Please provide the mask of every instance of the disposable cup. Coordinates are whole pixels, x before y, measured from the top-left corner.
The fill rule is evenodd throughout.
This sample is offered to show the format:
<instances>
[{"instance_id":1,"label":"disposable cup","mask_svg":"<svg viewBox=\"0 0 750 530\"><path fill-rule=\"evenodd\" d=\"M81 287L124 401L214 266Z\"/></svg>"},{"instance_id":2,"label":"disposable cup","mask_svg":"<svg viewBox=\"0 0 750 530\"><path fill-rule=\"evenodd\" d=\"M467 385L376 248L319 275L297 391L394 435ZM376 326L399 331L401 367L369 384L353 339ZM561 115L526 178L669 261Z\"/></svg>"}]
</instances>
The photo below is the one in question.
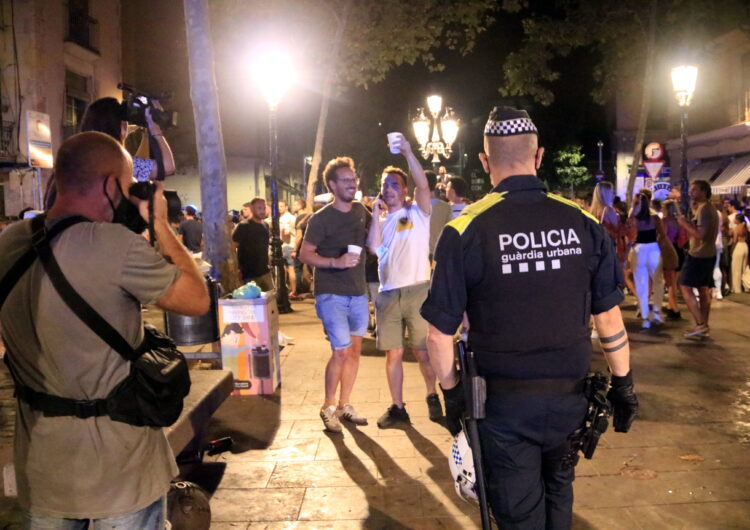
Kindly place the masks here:
<instances>
[{"instance_id":1,"label":"disposable cup","mask_svg":"<svg viewBox=\"0 0 750 530\"><path fill-rule=\"evenodd\" d=\"M389 132L387 136L390 152L393 154L399 154L400 150L396 145L400 144L401 139L403 135L399 132Z\"/></svg>"},{"instance_id":2,"label":"disposable cup","mask_svg":"<svg viewBox=\"0 0 750 530\"><path fill-rule=\"evenodd\" d=\"M358 255L361 254L362 248L361 246L350 244L347 251L349 253L353 253Z\"/></svg>"}]
</instances>

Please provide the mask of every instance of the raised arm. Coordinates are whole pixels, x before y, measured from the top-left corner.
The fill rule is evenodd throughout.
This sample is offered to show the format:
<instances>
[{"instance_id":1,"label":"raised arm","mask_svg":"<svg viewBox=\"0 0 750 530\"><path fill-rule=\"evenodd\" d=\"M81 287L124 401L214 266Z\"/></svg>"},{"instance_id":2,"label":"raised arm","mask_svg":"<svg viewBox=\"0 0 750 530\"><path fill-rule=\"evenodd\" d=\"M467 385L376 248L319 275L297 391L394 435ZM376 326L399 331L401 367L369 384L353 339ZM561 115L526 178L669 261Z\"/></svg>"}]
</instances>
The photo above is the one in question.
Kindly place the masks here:
<instances>
[{"instance_id":1,"label":"raised arm","mask_svg":"<svg viewBox=\"0 0 750 530\"><path fill-rule=\"evenodd\" d=\"M426 215L430 215L431 211L431 194L426 176L424 170L415 154L412 151L410 143L403 137L399 148L401 152L406 159L408 164L410 173L415 183L415 194L414 192L415 201L419 207Z\"/></svg>"},{"instance_id":2,"label":"raised arm","mask_svg":"<svg viewBox=\"0 0 750 530\"><path fill-rule=\"evenodd\" d=\"M172 230L167 220L167 207L166 200L163 195L163 187L162 183L158 183L154 199L154 227L156 240L161 253L166 259L170 261L180 270L180 274L165 295L155 304L162 309L189 316L200 316L208 312L210 301L203 277L194 260ZM143 217L148 218L147 201L139 201L139 208Z\"/></svg>"},{"instance_id":3,"label":"raised arm","mask_svg":"<svg viewBox=\"0 0 750 530\"><path fill-rule=\"evenodd\" d=\"M383 202L379 195L373 203L373 207L372 218L367 238L367 245L370 253L377 256L377 250L383 243L381 213L384 207Z\"/></svg>"}]
</instances>

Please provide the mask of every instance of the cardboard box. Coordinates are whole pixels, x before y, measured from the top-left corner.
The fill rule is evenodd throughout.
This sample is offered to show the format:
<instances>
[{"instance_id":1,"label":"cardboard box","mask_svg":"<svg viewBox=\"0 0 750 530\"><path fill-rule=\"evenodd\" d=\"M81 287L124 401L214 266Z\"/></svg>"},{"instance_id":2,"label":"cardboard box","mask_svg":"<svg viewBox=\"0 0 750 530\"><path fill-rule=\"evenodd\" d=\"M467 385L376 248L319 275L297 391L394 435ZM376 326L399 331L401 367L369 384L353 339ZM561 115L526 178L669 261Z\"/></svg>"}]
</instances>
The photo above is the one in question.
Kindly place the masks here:
<instances>
[{"instance_id":1,"label":"cardboard box","mask_svg":"<svg viewBox=\"0 0 750 530\"><path fill-rule=\"evenodd\" d=\"M219 299L218 313L222 364L223 368L232 371L234 375L234 395L272 394L281 382L280 365L280 353L278 339L278 312L275 297L275 292L265 292L258 299Z\"/></svg>"}]
</instances>

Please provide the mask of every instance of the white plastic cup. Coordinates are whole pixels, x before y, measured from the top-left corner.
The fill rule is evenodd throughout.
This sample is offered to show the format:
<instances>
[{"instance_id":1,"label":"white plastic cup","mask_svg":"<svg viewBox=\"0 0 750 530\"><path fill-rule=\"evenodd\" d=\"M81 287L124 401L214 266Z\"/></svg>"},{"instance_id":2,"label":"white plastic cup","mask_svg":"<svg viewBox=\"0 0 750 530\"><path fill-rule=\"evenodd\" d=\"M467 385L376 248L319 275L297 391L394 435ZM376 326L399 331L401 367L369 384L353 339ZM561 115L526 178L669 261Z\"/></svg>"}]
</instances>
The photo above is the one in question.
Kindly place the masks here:
<instances>
[{"instance_id":1,"label":"white plastic cup","mask_svg":"<svg viewBox=\"0 0 750 530\"><path fill-rule=\"evenodd\" d=\"M350 244L348 247L347 253L353 253L358 255L359 256L361 254L362 248L361 246Z\"/></svg>"},{"instance_id":2,"label":"white plastic cup","mask_svg":"<svg viewBox=\"0 0 750 530\"><path fill-rule=\"evenodd\" d=\"M387 134L388 143L391 154L400 154L400 149L396 146L400 145L401 140L403 137L402 133L398 132L391 132Z\"/></svg>"}]
</instances>

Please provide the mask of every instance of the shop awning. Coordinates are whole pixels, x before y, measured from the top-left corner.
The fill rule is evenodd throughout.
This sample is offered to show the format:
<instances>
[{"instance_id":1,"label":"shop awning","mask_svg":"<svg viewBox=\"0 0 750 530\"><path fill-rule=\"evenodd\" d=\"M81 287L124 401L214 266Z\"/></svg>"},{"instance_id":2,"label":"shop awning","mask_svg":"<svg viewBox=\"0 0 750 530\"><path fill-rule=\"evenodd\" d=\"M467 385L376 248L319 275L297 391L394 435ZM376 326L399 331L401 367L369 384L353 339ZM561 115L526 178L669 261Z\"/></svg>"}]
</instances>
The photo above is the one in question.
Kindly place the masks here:
<instances>
[{"instance_id":1,"label":"shop awning","mask_svg":"<svg viewBox=\"0 0 750 530\"><path fill-rule=\"evenodd\" d=\"M726 167L711 185L713 194L731 194L740 193L744 191L747 185L747 181L750 180L750 155L746 155L736 159Z\"/></svg>"},{"instance_id":2,"label":"shop awning","mask_svg":"<svg viewBox=\"0 0 750 530\"><path fill-rule=\"evenodd\" d=\"M723 162L723 159L716 159L700 163L691 169L689 173L689 181L700 180L710 181L713 176L719 171Z\"/></svg>"}]
</instances>

